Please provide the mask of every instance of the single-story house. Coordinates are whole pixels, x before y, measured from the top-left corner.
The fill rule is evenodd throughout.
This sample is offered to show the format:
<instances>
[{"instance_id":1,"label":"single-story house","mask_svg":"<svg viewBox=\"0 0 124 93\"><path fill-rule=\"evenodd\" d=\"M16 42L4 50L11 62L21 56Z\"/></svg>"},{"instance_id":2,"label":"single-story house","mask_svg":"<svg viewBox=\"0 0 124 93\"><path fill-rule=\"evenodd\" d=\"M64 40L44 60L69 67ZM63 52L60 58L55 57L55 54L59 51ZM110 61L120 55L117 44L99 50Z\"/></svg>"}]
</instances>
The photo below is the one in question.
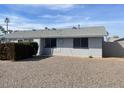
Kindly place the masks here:
<instances>
[{"instance_id":1,"label":"single-story house","mask_svg":"<svg viewBox=\"0 0 124 93\"><path fill-rule=\"evenodd\" d=\"M4 37L10 42L19 40L17 41L21 42L25 40L32 40L38 42L39 47L38 54L39 55L55 55L68 56L72 56L89 57L102 57L102 45L104 40L104 36L107 36L107 32L105 28L106 27L101 26L98 26L94 27L90 27L76 28L72 28L56 29L48 30L30 31L20 31L9 34L8 34Z\"/></svg>"},{"instance_id":2,"label":"single-story house","mask_svg":"<svg viewBox=\"0 0 124 93\"><path fill-rule=\"evenodd\" d=\"M113 42L121 38L119 37L112 36L114 37L109 37L107 40L107 42Z\"/></svg>"}]
</instances>

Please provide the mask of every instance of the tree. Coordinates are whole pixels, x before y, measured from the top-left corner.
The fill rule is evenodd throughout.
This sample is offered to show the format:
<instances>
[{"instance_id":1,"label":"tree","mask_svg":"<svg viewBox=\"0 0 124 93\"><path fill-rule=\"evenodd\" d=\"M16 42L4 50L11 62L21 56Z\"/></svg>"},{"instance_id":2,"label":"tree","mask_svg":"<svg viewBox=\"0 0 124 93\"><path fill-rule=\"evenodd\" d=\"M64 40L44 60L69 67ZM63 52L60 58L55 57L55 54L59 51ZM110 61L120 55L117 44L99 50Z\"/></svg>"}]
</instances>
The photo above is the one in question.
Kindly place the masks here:
<instances>
[{"instance_id":1,"label":"tree","mask_svg":"<svg viewBox=\"0 0 124 93\"><path fill-rule=\"evenodd\" d=\"M6 17L4 22L6 23L6 30L8 33L8 23L10 22L9 18Z\"/></svg>"},{"instance_id":2,"label":"tree","mask_svg":"<svg viewBox=\"0 0 124 93\"><path fill-rule=\"evenodd\" d=\"M5 29L1 26L0 27L0 31L5 34L6 34L6 33Z\"/></svg>"}]
</instances>

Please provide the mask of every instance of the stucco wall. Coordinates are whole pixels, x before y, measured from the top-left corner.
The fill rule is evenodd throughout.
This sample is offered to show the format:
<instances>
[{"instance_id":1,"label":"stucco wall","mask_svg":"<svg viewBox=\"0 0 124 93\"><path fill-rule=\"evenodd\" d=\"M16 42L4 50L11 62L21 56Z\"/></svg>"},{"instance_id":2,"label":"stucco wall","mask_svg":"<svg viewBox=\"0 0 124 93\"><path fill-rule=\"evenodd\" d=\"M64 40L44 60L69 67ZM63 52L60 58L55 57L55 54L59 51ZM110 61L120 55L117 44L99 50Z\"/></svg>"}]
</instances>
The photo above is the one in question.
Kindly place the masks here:
<instances>
[{"instance_id":1,"label":"stucco wall","mask_svg":"<svg viewBox=\"0 0 124 93\"><path fill-rule=\"evenodd\" d=\"M105 42L103 45L103 56L106 57L124 57L124 41L118 41L116 42Z\"/></svg>"},{"instance_id":2,"label":"stucco wall","mask_svg":"<svg viewBox=\"0 0 124 93\"><path fill-rule=\"evenodd\" d=\"M96 57L102 57L102 38L90 38L88 39L89 47L90 48L86 49L81 48L79 49L73 48L73 39L71 38L63 38L65 39L58 38L57 41L57 48L51 48L53 49L49 48L43 48L42 54L45 55L54 55L69 56L74 56L87 57L91 56Z\"/></svg>"},{"instance_id":3,"label":"stucco wall","mask_svg":"<svg viewBox=\"0 0 124 93\"><path fill-rule=\"evenodd\" d=\"M43 40L41 39L34 39L33 41L38 43L38 50L37 55L41 55L43 47Z\"/></svg>"},{"instance_id":4,"label":"stucco wall","mask_svg":"<svg viewBox=\"0 0 124 93\"><path fill-rule=\"evenodd\" d=\"M19 43L18 42L18 40L17 39L13 39L8 41L9 42Z\"/></svg>"}]
</instances>

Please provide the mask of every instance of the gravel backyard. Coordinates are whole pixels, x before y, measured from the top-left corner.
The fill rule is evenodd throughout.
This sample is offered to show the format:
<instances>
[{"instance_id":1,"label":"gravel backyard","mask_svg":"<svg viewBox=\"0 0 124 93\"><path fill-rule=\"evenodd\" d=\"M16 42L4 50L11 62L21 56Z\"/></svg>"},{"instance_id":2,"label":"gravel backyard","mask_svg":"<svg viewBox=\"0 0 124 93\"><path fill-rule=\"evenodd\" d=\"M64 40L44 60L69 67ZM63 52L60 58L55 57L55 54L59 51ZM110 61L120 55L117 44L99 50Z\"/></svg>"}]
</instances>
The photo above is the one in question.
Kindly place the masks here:
<instances>
[{"instance_id":1,"label":"gravel backyard","mask_svg":"<svg viewBox=\"0 0 124 93\"><path fill-rule=\"evenodd\" d=\"M63 57L53 57L43 58L39 57L37 58L29 59L21 61L14 62L8 61L0 61L0 87L45 87L49 88L50 87L61 87L59 88L68 87L113 87L124 87L124 58L105 58L101 59L95 58L83 58Z\"/></svg>"}]
</instances>

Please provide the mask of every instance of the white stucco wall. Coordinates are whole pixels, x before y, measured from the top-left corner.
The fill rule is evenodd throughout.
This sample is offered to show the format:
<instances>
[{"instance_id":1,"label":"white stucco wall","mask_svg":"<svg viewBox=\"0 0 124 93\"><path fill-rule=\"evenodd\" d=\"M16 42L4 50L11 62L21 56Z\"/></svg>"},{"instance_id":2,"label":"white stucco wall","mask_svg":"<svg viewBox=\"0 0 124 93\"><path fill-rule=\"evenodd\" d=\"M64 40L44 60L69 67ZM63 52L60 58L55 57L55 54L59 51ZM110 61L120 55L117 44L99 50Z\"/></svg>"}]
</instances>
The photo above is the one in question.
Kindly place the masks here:
<instances>
[{"instance_id":1,"label":"white stucco wall","mask_svg":"<svg viewBox=\"0 0 124 93\"><path fill-rule=\"evenodd\" d=\"M43 44L42 40L43 41L42 39L34 39L33 41L38 43L38 50L37 55L41 55L43 47L42 43Z\"/></svg>"},{"instance_id":2,"label":"white stucco wall","mask_svg":"<svg viewBox=\"0 0 124 93\"><path fill-rule=\"evenodd\" d=\"M10 39L12 40L8 40L6 41L11 42L18 43L18 40L16 39Z\"/></svg>"},{"instance_id":3,"label":"white stucco wall","mask_svg":"<svg viewBox=\"0 0 124 93\"><path fill-rule=\"evenodd\" d=\"M74 56L87 57L91 56L96 57L102 57L102 38L100 37L98 38L88 38L89 48L87 49L80 48L80 49L73 48L73 38L63 38L65 39L58 38L57 41L57 47L55 48L43 48L42 50L42 54L45 55L54 55L69 56Z\"/></svg>"}]
</instances>

